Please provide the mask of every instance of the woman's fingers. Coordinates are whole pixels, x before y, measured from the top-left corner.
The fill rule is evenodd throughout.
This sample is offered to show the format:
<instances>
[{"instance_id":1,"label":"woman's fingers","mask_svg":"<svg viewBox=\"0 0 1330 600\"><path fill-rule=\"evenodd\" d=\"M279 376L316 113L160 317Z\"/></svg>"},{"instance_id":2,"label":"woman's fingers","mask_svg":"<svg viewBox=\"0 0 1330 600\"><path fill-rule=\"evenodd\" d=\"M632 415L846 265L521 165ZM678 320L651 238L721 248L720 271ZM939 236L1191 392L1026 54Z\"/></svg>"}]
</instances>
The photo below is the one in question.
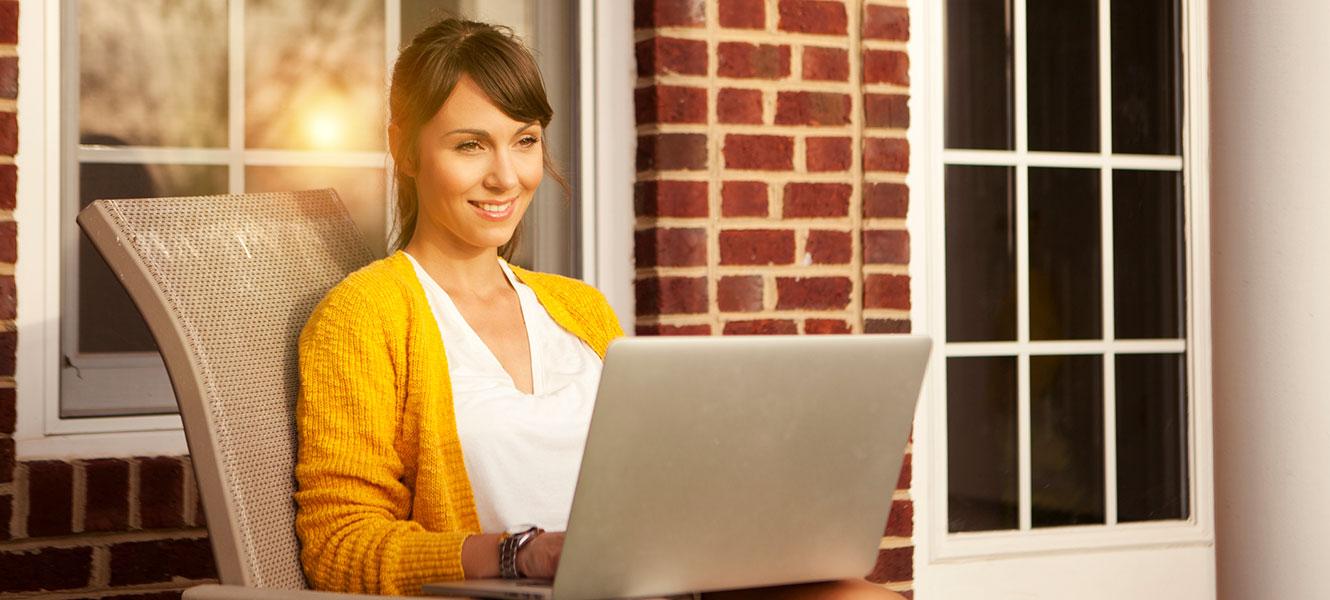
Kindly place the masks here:
<instances>
[{"instance_id":1,"label":"woman's fingers","mask_svg":"<svg viewBox=\"0 0 1330 600\"><path fill-rule=\"evenodd\" d=\"M561 532L548 532L539 535L526 545L518 554L517 559L520 572L524 577L538 579L552 579L557 569L565 534Z\"/></svg>"}]
</instances>

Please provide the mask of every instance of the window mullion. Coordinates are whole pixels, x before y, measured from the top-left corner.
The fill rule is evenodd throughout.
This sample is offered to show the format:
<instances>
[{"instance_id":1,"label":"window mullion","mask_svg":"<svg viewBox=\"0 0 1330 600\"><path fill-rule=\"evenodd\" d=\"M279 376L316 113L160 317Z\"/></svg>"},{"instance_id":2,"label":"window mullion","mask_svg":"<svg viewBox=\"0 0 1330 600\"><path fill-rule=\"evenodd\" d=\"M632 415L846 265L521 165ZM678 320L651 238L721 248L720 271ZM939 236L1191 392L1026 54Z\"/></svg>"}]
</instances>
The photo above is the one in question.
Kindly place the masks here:
<instances>
[{"instance_id":1,"label":"window mullion","mask_svg":"<svg viewBox=\"0 0 1330 600\"><path fill-rule=\"evenodd\" d=\"M228 193L239 194L245 191L245 171L244 156L245 134L245 39L244 31L245 0L231 0L228 4L228 148L229 154L228 167Z\"/></svg>"},{"instance_id":2,"label":"window mullion","mask_svg":"<svg viewBox=\"0 0 1330 600\"><path fill-rule=\"evenodd\" d=\"M1111 347L1115 336L1114 218L1113 207L1112 147L1112 112L1111 13L1110 0L1098 0L1098 47L1099 91L1100 151L1105 162L1100 172L1101 196L1102 318L1103 338ZM1104 383L1103 403L1105 502L1105 524L1111 526L1117 524L1116 376L1116 354L1111 351L1105 353L1103 361Z\"/></svg>"},{"instance_id":3,"label":"window mullion","mask_svg":"<svg viewBox=\"0 0 1330 600\"><path fill-rule=\"evenodd\" d=\"M1013 7L1015 130L1017 160L1016 171L1015 217L1016 231L1017 340L1021 350L1018 359L1018 387L1017 406L1019 530L1031 529L1032 511L1030 397L1030 355L1025 345L1029 342L1029 277L1028 166L1025 161L1028 150L1028 79L1026 5L1024 0L1014 0Z\"/></svg>"}]
</instances>

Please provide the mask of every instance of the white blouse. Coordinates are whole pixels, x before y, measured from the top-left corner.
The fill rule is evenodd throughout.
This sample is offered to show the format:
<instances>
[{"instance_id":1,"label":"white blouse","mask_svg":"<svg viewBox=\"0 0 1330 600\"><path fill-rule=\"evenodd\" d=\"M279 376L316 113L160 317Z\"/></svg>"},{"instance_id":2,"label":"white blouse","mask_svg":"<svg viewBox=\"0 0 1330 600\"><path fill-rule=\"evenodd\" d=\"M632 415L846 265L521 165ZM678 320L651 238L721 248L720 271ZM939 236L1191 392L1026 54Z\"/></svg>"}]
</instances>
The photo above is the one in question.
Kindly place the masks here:
<instances>
[{"instance_id":1,"label":"white blouse","mask_svg":"<svg viewBox=\"0 0 1330 600\"><path fill-rule=\"evenodd\" d=\"M450 376L457 429L481 527L486 532L501 532L518 524L533 524L551 531L565 531L602 367L600 356L582 340L555 323L529 287L519 281L503 259L498 260L503 271L518 295L530 346L533 394L522 393L488 346L468 324L446 292L429 275L408 253L441 332Z\"/></svg>"}]
</instances>

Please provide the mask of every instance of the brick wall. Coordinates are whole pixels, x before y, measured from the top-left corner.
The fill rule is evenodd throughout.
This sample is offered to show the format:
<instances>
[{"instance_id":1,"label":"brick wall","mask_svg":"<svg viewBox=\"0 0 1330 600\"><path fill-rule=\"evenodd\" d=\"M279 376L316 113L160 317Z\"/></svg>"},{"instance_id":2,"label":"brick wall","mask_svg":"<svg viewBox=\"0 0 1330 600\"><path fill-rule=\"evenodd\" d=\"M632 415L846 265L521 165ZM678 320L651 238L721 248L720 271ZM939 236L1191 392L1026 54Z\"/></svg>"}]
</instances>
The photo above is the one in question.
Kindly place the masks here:
<instances>
[{"instance_id":1,"label":"brick wall","mask_svg":"<svg viewBox=\"0 0 1330 600\"><path fill-rule=\"evenodd\" d=\"M16 201L16 179L18 62L16 57L18 1L0 0L0 598L42 591L47 598L125 598L162 599L179 597L179 590L216 577L189 461L182 457L151 457L124 459L16 461L13 435L16 419L15 345L17 230L13 217Z\"/></svg>"},{"instance_id":2,"label":"brick wall","mask_svg":"<svg viewBox=\"0 0 1330 600\"><path fill-rule=\"evenodd\" d=\"M910 326L909 234L906 229L909 107L908 55L909 19L904 0L635 0L637 158L635 253L638 334L829 334L909 332ZM907 455L877 564L869 579L904 592L913 578L913 505L909 497L910 461Z\"/></svg>"}]
</instances>

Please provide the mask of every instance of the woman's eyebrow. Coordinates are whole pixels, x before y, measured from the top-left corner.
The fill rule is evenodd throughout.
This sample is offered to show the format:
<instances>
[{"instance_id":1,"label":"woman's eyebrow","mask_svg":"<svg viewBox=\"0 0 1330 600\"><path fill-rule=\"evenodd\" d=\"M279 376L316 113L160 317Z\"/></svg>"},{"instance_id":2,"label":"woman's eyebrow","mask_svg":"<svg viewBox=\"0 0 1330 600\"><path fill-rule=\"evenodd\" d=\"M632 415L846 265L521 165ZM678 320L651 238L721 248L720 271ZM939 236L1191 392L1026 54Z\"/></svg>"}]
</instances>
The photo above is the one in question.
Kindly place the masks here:
<instances>
[{"instance_id":1,"label":"woman's eyebrow","mask_svg":"<svg viewBox=\"0 0 1330 600\"><path fill-rule=\"evenodd\" d=\"M489 132L480 129L458 128L442 134L446 137L457 134L468 134L487 139L491 138ZM539 125L538 121L533 121L524 125L515 132L514 136L519 135L528 129Z\"/></svg>"}]
</instances>

